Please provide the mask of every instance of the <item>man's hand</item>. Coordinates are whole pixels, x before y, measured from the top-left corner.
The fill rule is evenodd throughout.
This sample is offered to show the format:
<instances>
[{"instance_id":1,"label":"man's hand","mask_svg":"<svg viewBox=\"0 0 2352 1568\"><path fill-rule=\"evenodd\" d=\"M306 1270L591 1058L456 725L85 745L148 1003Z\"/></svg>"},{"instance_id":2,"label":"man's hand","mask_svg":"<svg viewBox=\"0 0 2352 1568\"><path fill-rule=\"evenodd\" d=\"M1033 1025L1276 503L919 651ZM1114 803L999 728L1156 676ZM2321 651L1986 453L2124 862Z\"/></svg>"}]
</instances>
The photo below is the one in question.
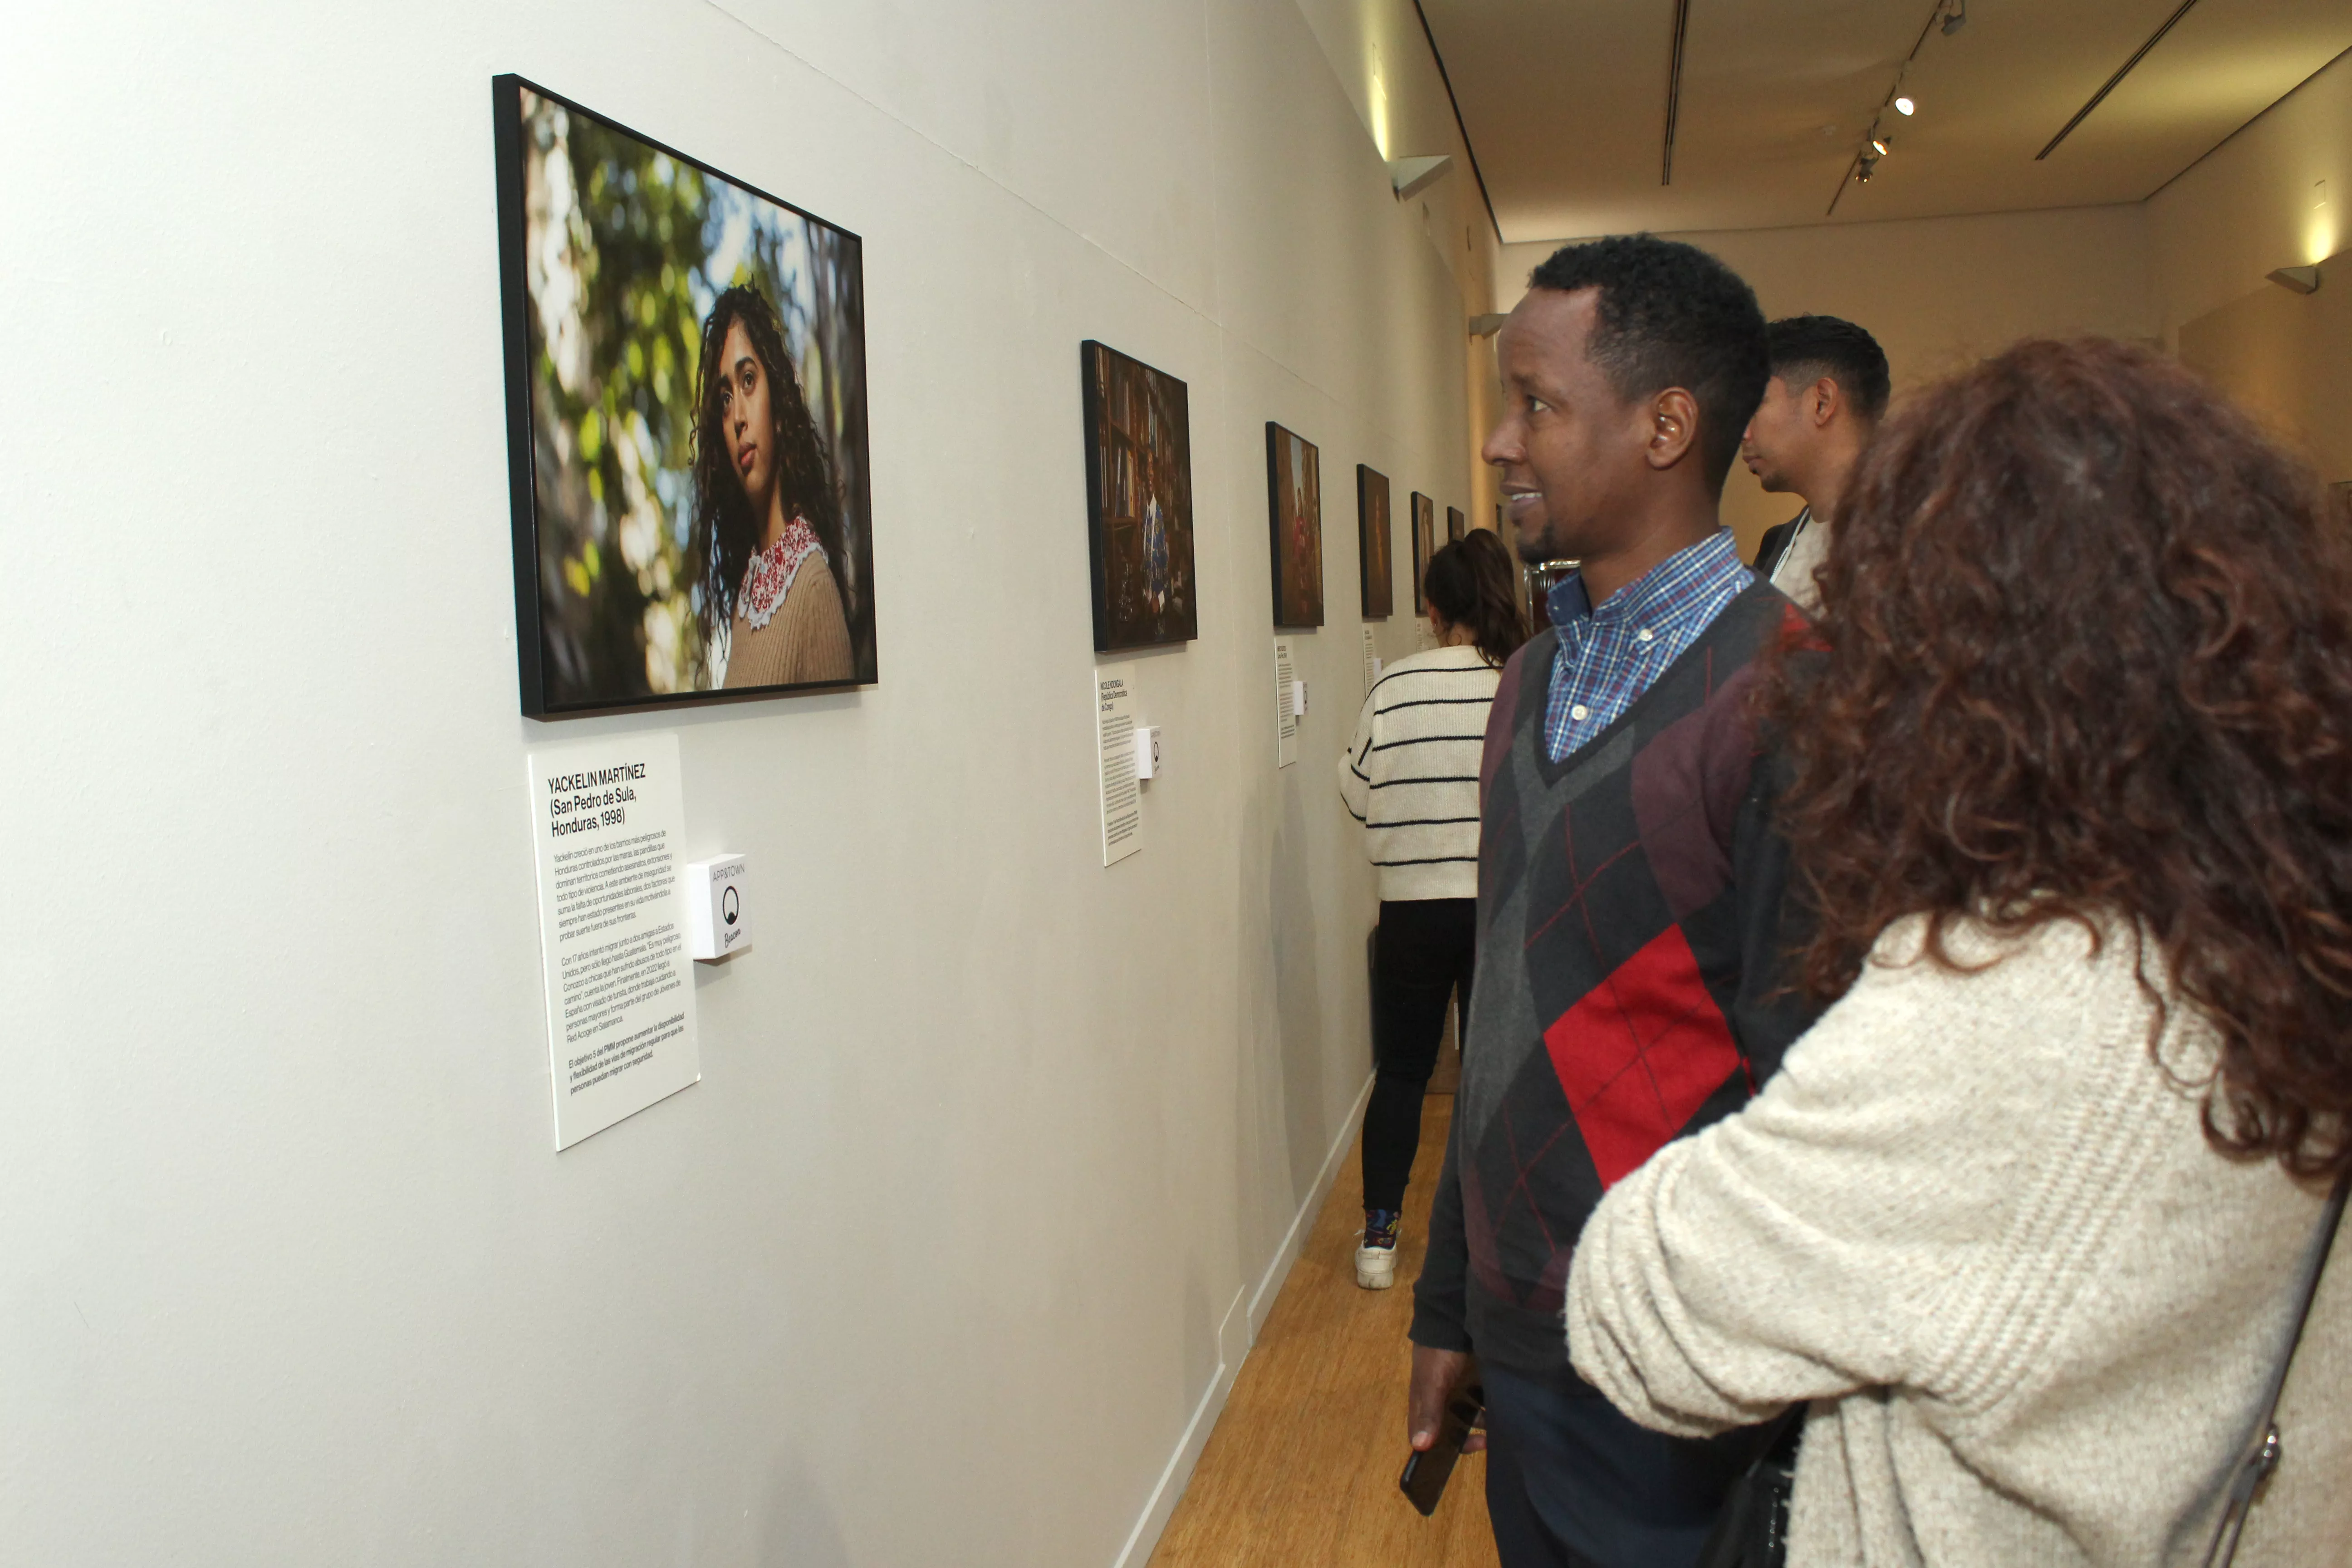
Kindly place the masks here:
<instances>
[{"instance_id":1,"label":"man's hand","mask_svg":"<svg viewBox=\"0 0 2352 1568\"><path fill-rule=\"evenodd\" d=\"M1470 1353L1414 1345L1412 1352L1412 1366L1408 1402L1408 1434L1411 1447L1419 1453L1433 1447L1446 1406L1458 1391L1475 1378L1475 1358ZM1487 1439L1483 1429L1472 1432L1464 1446L1464 1453L1484 1450Z\"/></svg>"}]
</instances>

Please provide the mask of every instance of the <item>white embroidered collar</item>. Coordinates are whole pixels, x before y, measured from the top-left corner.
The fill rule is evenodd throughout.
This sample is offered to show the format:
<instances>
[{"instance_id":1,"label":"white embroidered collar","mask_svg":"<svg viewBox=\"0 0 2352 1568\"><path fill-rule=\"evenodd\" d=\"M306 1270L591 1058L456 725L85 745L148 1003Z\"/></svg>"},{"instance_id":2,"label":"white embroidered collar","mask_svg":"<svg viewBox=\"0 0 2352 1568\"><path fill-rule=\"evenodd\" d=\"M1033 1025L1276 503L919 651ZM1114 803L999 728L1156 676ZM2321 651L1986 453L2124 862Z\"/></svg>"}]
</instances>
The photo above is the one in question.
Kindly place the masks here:
<instances>
[{"instance_id":1,"label":"white embroidered collar","mask_svg":"<svg viewBox=\"0 0 2352 1568\"><path fill-rule=\"evenodd\" d=\"M824 553L807 521L796 516L788 522L773 545L755 554L749 564L740 591L739 612L754 630L766 626L788 594L799 569L811 555L823 559Z\"/></svg>"}]
</instances>

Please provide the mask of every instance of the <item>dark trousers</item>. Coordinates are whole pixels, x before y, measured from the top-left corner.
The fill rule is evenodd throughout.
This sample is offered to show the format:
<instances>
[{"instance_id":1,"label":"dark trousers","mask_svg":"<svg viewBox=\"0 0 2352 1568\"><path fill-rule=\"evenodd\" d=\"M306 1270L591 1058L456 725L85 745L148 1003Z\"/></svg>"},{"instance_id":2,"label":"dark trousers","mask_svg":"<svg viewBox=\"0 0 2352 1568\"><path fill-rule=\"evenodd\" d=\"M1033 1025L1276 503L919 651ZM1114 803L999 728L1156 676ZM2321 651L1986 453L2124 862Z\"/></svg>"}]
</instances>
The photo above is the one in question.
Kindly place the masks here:
<instances>
[{"instance_id":1,"label":"dark trousers","mask_svg":"<svg viewBox=\"0 0 2352 1568\"><path fill-rule=\"evenodd\" d=\"M1376 1079L1365 1119L1362 1153L1364 1207L1400 1211L1419 1142L1423 1101L1443 1038L1448 1004L1458 995L1466 1023L1475 946L1475 901L1473 898L1381 902L1373 953L1372 1020Z\"/></svg>"},{"instance_id":2,"label":"dark trousers","mask_svg":"<svg viewBox=\"0 0 2352 1568\"><path fill-rule=\"evenodd\" d=\"M1482 1366L1489 1438L1486 1494L1501 1568L1693 1568L1731 1486L1770 1436L1769 1428L1748 1428L1706 1440L1677 1439L1640 1427L1589 1387L1562 1390L1493 1366Z\"/></svg>"}]
</instances>

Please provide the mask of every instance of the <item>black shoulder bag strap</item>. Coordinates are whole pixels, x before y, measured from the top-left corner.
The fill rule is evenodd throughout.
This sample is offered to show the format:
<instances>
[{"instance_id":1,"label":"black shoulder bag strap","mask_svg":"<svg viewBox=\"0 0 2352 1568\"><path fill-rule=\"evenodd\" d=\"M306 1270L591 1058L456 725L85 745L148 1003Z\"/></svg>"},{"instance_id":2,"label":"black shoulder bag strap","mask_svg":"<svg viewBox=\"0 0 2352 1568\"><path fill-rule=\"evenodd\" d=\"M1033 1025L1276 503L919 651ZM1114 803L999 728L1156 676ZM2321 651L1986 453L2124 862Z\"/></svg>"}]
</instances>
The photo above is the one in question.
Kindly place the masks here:
<instances>
[{"instance_id":1,"label":"black shoulder bag strap","mask_svg":"<svg viewBox=\"0 0 2352 1568\"><path fill-rule=\"evenodd\" d=\"M2241 1462L2231 1485L2226 1503L2203 1561L2206 1568L2229 1568L2234 1558L2242 1533L2261 1487L2277 1467L2283 1447L2276 1419L2278 1405L2323 1278L2352 1185L2352 1170L2347 1170L2336 1184L2325 1211L2320 1247L2302 1299L2287 1350L2273 1377L2263 1414L2257 1424L2257 1441Z\"/></svg>"}]
</instances>

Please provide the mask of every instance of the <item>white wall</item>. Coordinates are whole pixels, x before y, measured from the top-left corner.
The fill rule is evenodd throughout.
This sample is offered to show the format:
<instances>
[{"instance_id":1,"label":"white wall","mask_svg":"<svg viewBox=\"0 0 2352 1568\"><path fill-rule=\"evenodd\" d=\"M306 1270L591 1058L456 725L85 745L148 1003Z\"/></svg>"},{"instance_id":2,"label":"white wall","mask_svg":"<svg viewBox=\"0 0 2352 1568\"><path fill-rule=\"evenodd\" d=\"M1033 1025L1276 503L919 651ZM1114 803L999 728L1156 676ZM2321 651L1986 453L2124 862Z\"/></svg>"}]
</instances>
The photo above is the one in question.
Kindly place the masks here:
<instances>
[{"instance_id":1,"label":"white wall","mask_svg":"<svg viewBox=\"0 0 2352 1568\"><path fill-rule=\"evenodd\" d=\"M2148 202L2155 272L2166 334L2185 361L2218 382L2314 463L2323 479L2352 483L2352 304L2346 301L2352 271L2344 259L2352 250L2352 53L2324 68ZM2273 268L2316 264L2326 282L2315 294L2300 297L2265 280Z\"/></svg>"},{"instance_id":2,"label":"white wall","mask_svg":"<svg viewBox=\"0 0 2352 1568\"><path fill-rule=\"evenodd\" d=\"M0 60L0 126L16 153L0 317L0 531L12 611L0 624L0 727L13 761L0 931L0 1559L38 1564L223 1563L1139 1564L1247 1336L1369 1073L1363 973L1372 888L1330 779L1359 693L1352 465L1370 460L1405 492L1468 493L1462 297L1297 8L1257 0L823 5L793 0L183 5L133 1L20 14ZM488 79L516 69L865 236L882 683L858 694L538 725L517 717ZM560 1156L552 1154L522 754L541 740L673 728L682 736L690 847L751 853L769 902L755 952L700 979L704 1082ZM1076 343L1107 340L1192 384L1202 637L1140 660L1143 709L1170 743L1137 858L1097 866ZM1328 625L1299 641L1314 697L1297 767L1274 769L1263 420L1321 442Z\"/></svg>"},{"instance_id":3,"label":"white wall","mask_svg":"<svg viewBox=\"0 0 2352 1568\"><path fill-rule=\"evenodd\" d=\"M1447 260L1469 316L1493 310L1495 257L1501 242L1479 184L1480 176L1458 121L1415 0L1297 0L1367 132L1391 158L1449 154L1454 166L1409 204L1426 237ZM1498 376L1492 336L1464 341L1468 395L1465 437L1467 451L1477 452L1498 414ZM1467 496L1433 495L1441 526L1447 505L1463 505L1471 526L1492 526L1500 495L1493 469L1473 463Z\"/></svg>"},{"instance_id":4,"label":"white wall","mask_svg":"<svg viewBox=\"0 0 2352 1568\"><path fill-rule=\"evenodd\" d=\"M2273 268L2320 262L2352 244L2352 52L2325 68L2148 200L2150 237L2164 321L2168 331L2267 286L2263 280Z\"/></svg>"},{"instance_id":5,"label":"white wall","mask_svg":"<svg viewBox=\"0 0 2352 1568\"><path fill-rule=\"evenodd\" d=\"M2024 337L2094 334L2153 340L2158 319L2147 262L2145 213L2133 205L1941 218L1672 235L1716 254L1751 283L1768 317L1823 312L1853 321L1871 331L1886 352L1897 392L1946 374ZM1799 503L1791 497L1766 495L1742 466L1735 465L1725 493L1725 516L1750 547L1761 530L1793 514ZM1547 243L1507 245L1498 255L1498 299L1508 305L1523 296L1528 274L1557 247Z\"/></svg>"}]
</instances>

